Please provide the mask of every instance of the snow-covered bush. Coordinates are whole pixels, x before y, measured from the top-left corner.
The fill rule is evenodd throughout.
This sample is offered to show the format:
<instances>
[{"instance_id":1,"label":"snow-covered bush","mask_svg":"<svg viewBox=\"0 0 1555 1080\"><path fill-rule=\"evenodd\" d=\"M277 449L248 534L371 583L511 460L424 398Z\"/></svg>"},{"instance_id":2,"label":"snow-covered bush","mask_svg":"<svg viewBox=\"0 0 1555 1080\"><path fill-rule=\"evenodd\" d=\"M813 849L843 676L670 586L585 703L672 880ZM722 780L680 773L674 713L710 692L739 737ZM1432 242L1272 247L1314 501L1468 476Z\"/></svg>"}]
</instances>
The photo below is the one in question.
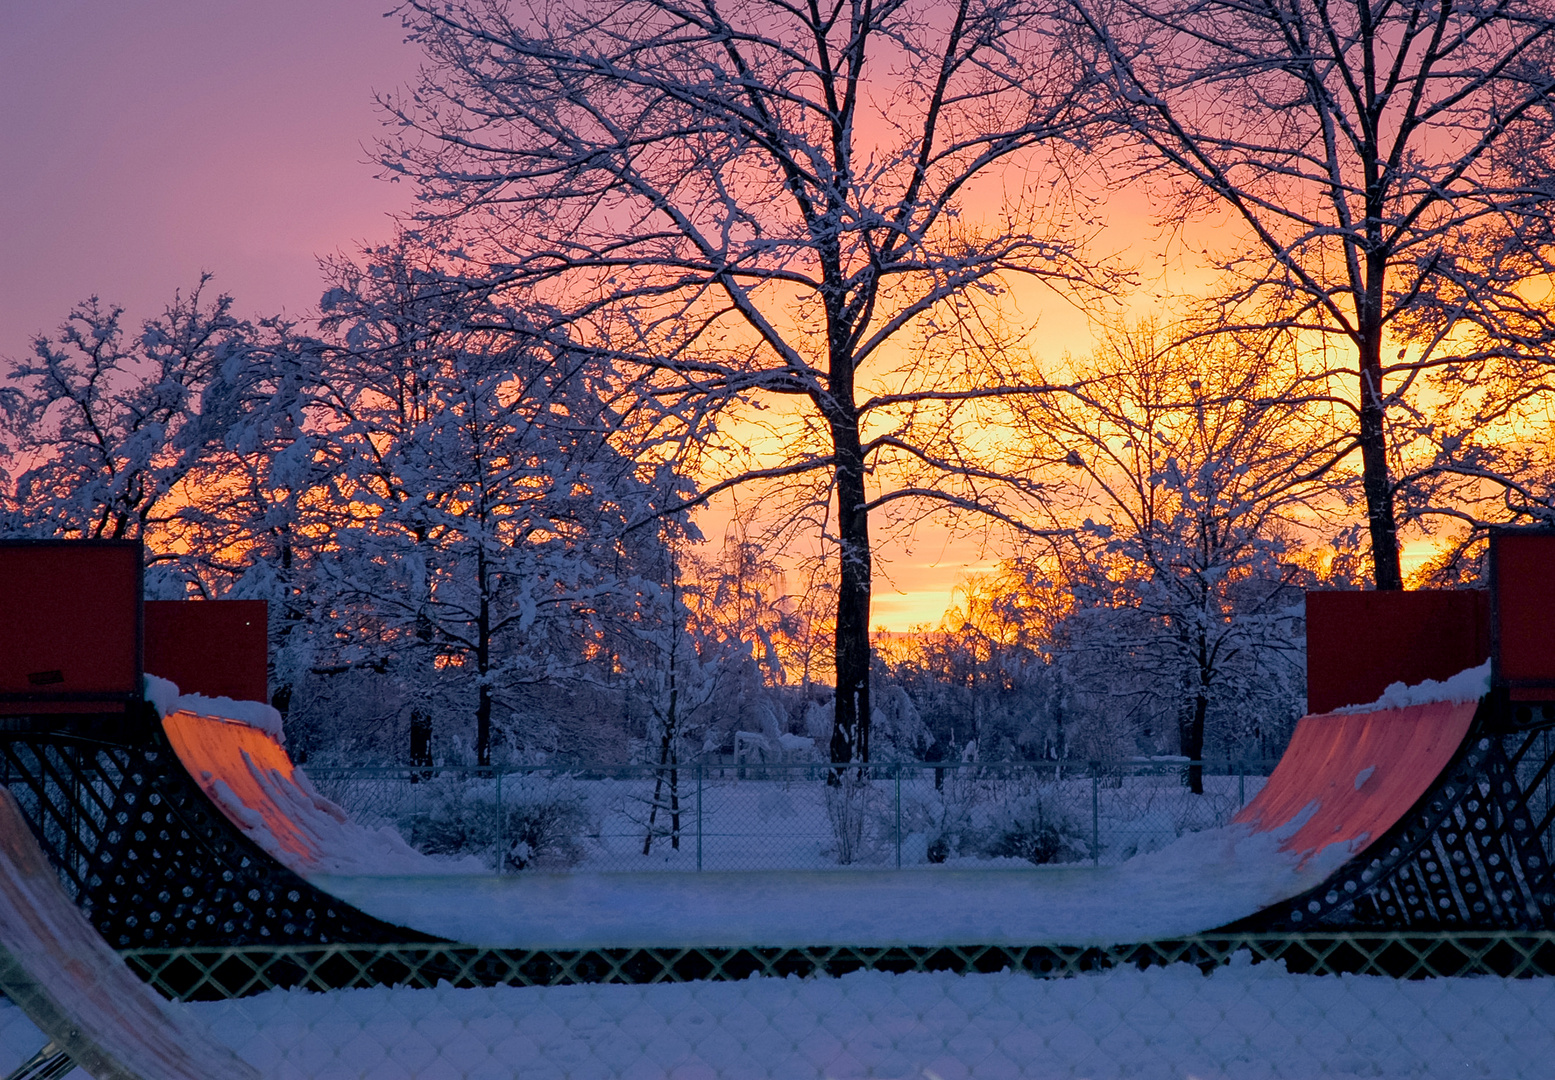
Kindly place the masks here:
<instances>
[{"instance_id":1,"label":"snow-covered bush","mask_svg":"<svg viewBox=\"0 0 1555 1080\"><path fill-rule=\"evenodd\" d=\"M592 825L587 796L570 777L552 777L534 774L505 779L503 794L504 824L504 868L513 870L566 868L577 864L584 856L583 840Z\"/></svg>"},{"instance_id":2,"label":"snow-covered bush","mask_svg":"<svg viewBox=\"0 0 1555 1080\"><path fill-rule=\"evenodd\" d=\"M977 831L972 817L979 799L975 783L959 770L944 770L938 786L924 790L923 785L914 785L903 792L901 828L906 835L922 834L925 841L925 858L929 863L941 864L954 857L970 853L976 847Z\"/></svg>"},{"instance_id":3,"label":"snow-covered bush","mask_svg":"<svg viewBox=\"0 0 1555 1080\"><path fill-rule=\"evenodd\" d=\"M861 779L855 770L840 770L835 783L828 784L825 794L825 805L834 843L832 853L840 865L848 865L861 861L865 858L872 839L868 825L874 792L873 785L866 779Z\"/></svg>"},{"instance_id":4,"label":"snow-covered bush","mask_svg":"<svg viewBox=\"0 0 1555 1080\"><path fill-rule=\"evenodd\" d=\"M991 814L985 834L984 849L987 856L1023 859L1035 865L1076 861L1089 855L1089 838L1086 830L1048 793L1040 792L1000 806Z\"/></svg>"},{"instance_id":5,"label":"snow-covered bush","mask_svg":"<svg viewBox=\"0 0 1555 1080\"><path fill-rule=\"evenodd\" d=\"M586 794L569 778L526 774L504 777L501 797L502 815L500 835L503 870L562 869L576 865L585 856L584 839L592 826ZM496 787L490 782L473 783L461 780L434 781L421 808L400 819L400 829L415 848L430 854L489 854L498 840Z\"/></svg>"}]
</instances>

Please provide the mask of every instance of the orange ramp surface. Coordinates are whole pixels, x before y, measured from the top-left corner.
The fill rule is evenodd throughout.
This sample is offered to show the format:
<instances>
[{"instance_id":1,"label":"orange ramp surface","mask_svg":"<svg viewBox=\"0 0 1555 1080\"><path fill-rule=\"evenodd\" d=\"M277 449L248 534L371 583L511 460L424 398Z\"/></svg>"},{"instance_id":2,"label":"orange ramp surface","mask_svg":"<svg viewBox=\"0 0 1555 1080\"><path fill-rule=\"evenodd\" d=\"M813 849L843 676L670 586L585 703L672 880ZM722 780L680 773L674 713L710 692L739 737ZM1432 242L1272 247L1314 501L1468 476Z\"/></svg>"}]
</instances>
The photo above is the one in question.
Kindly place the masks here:
<instances>
[{"instance_id":1,"label":"orange ramp surface","mask_svg":"<svg viewBox=\"0 0 1555 1080\"><path fill-rule=\"evenodd\" d=\"M322 873L396 873L416 875L469 872L469 860L435 860L414 850L392 829L364 827L352 821L344 810L317 792L277 739L265 731L242 722L178 707L168 711L163 720L164 730L181 763L213 804L231 823L287 868L304 877Z\"/></svg>"},{"instance_id":2,"label":"orange ramp surface","mask_svg":"<svg viewBox=\"0 0 1555 1080\"><path fill-rule=\"evenodd\" d=\"M299 820L297 800L306 800L312 812L322 812L343 825L347 819L340 809L299 784L294 764L283 747L267 733L244 724L182 710L170 712L163 720L164 729L182 764L216 806L244 831L253 834L266 831L280 850L271 853L297 872L306 873L319 869L324 853L320 842Z\"/></svg>"},{"instance_id":3,"label":"orange ramp surface","mask_svg":"<svg viewBox=\"0 0 1555 1080\"><path fill-rule=\"evenodd\" d=\"M1262 833L1286 827L1311 808L1311 816L1280 844L1283 850L1301 852L1304 859L1334 843L1347 843L1355 852L1378 839L1404 817L1447 767L1462 744L1478 707L1478 701L1432 703L1363 713L1307 715L1299 721L1290 744L1261 792L1232 819Z\"/></svg>"}]
</instances>

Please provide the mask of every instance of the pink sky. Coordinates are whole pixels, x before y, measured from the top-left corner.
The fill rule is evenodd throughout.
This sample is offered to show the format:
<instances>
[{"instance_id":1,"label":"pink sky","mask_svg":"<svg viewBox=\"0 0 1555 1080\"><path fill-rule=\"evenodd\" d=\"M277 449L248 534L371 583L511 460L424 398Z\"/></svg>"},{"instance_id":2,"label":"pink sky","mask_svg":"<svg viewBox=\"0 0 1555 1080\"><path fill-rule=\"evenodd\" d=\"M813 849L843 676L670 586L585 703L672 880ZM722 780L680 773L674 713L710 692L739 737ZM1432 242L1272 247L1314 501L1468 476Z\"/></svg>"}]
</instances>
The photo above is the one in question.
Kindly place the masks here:
<instances>
[{"instance_id":1,"label":"pink sky","mask_svg":"<svg viewBox=\"0 0 1555 1080\"><path fill-rule=\"evenodd\" d=\"M416 52L402 44L398 20L382 18L386 0L0 0L0 146L0 357L21 355L35 332L55 327L74 302L92 293L125 306L133 320L145 316L207 269L247 314L306 310L318 297L316 256L390 233L385 214L409 206L409 189L376 181L365 150L379 130L371 93L392 88L415 74Z\"/></svg>"}]
</instances>

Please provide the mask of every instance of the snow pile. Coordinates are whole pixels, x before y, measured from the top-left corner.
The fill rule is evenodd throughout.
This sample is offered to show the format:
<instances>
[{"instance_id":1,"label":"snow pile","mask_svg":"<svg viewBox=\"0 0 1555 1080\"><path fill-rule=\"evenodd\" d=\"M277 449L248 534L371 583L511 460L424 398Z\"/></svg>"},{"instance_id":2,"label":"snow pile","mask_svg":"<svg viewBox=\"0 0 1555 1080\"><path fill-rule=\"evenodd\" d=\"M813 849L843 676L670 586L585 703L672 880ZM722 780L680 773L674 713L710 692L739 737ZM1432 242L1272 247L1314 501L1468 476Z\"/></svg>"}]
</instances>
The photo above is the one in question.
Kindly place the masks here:
<instances>
[{"instance_id":1,"label":"snow pile","mask_svg":"<svg viewBox=\"0 0 1555 1080\"><path fill-rule=\"evenodd\" d=\"M642 1077L808 1080L878 1077L1009 1080L1021 1077L1155 1080L1368 1077L1438 1080L1547 1077L1555 1052L1555 980L1482 978L1395 980L1380 977L1291 975L1278 964L1248 964L1244 958L1205 976L1187 965L1046 979L1006 973L980 975L855 973L841 977L643 985L415 989L379 988L327 993L275 990L253 998L183 1005L268 1078L396 1080L469 1077L483 1080ZM45 1041L14 1005L0 1002L0 1071L18 1064Z\"/></svg>"},{"instance_id":2,"label":"snow pile","mask_svg":"<svg viewBox=\"0 0 1555 1080\"><path fill-rule=\"evenodd\" d=\"M238 701L225 697L210 698L197 694L180 694L177 685L168 680L147 674L144 678L145 682L144 694L162 716L181 710L254 728L267 734L279 744L285 745L285 738L281 715L275 708L263 702Z\"/></svg>"},{"instance_id":3,"label":"snow pile","mask_svg":"<svg viewBox=\"0 0 1555 1080\"><path fill-rule=\"evenodd\" d=\"M153 705L159 716L164 717L176 710L176 703L179 696L179 689L174 682L149 674L143 674L143 697Z\"/></svg>"},{"instance_id":4,"label":"snow pile","mask_svg":"<svg viewBox=\"0 0 1555 1080\"><path fill-rule=\"evenodd\" d=\"M1465 670L1443 681L1427 680L1410 687L1399 681L1389 685L1376 701L1366 704L1352 705L1333 710L1335 714L1348 715L1403 708L1439 702L1465 703L1479 700L1489 692L1491 679L1491 662L1487 660L1479 666Z\"/></svg>"},{"instance_id":5,"label":"snow pile","mask_svg":"<svg viewBox=\"0 0 1555 1080\"><path fill-rule=\"evenodd\" d=\"M1211 929L1256 912L1320 883L1353 853L1349 844L1334 845L1305 859L1278 846L1308 819L1303 814L1280 830L1254 834L1242 824L1186 835L1165 848L1112 867L1082 868L860 870L607 874L528 874L458 880L322 877L314 883L380 919L471 944L525 948L669 946L873 946L955 944L1111 944L1168 938Z\"/></svg>"}]
</instances>

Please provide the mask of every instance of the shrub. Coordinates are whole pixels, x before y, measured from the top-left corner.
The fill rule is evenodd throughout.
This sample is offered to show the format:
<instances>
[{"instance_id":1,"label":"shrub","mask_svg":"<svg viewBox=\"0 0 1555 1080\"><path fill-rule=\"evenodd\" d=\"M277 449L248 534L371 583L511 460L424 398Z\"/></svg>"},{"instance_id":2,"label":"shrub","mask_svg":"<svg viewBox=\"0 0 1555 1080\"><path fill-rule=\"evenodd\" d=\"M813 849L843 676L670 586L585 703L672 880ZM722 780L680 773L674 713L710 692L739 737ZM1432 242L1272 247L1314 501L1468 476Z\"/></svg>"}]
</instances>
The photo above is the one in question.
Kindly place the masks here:
<instances>
[{"instance_id":1,"label":"shrub","mask_svg":"<svg viewBox=\"0 0 1555 1080\"><path fill-rule=\"evenodd\" d=\"M847 865L860 861L865 857L870 838L866 826L873 794L873 786L868 780L859 778L857 769L841 770L833 783L829 783L825 792L826 813L831 827L834 843L832 852L839 864Z\"/></svg>"},{"instance_id":2,"label":"shrub","mask_svg":"<svg viewBox=\"0 0 1555 1080\"><path fill-rule=\"evenodd\" d=\"M586 799L569 777L526 774L504 777L502 788L502 865L504 870L563 869L579 863L584 855L583 838L591 827ZM474 854L489 857L496 839L496 786L486 779L442 778L429 783L423 807L401 819L399 826L412 845L429 854Z\"/></svg>"},{"instance_id":3,"label":"shrub","mask_svg":"<svg viewBox=\"0 0 1555 1080\"><path fill-rule=\"evenodd\" d=\"M987 833L986 854L995 857L1020 858L1037 865L1077 861L1087 854L1088 841L1086 832L1048 796L1039 793L1011 804L1006 811L993 817Z\"/></svg>"}]
</instances>

